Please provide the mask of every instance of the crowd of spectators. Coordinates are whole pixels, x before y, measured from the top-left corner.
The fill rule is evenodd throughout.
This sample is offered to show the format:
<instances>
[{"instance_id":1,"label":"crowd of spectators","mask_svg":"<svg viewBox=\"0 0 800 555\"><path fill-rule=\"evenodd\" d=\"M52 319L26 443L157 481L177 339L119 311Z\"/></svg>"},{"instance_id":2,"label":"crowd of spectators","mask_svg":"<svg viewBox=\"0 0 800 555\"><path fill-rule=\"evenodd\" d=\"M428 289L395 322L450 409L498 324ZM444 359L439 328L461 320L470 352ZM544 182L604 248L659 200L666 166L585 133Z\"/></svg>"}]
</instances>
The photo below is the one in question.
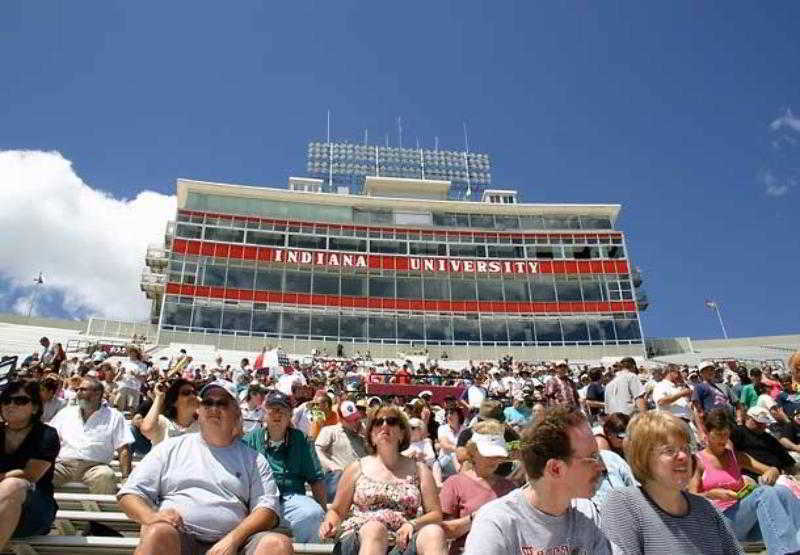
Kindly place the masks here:
<instances>
[{"instance_id":1,"label":"crowd of spectators","mask_svg":"<svg viewBox=\"0 0 800 555\"><path fill-rule=\"evenodd\" d=\"M642 370L630 356L609 366L515 360L469 361L460 369L433 361L372 361L369 357L317 356L267 365L266 348L251 359L196 364L186 351L152 360L142 340L128 346L122 358L101 350L69 357L60 344L41 338L42 350L26 358L14 378L0 391L0 547L12 538L48 533L57 512L54 491L69 482L83 482L91 493L116 495L121 510L142 527L137 553L291 553L292 541L274 529L289 529L296 543L336 542L337 553L475 554L526 553L739 553L743 541L764 541L769 554L800 552L800 486L795 480L800 459L800 353L791 356L787 369L705 361L696 367L665 365ZM391 395L368 396L369 384L395 386Z\"/></svg>"}]
</instances>

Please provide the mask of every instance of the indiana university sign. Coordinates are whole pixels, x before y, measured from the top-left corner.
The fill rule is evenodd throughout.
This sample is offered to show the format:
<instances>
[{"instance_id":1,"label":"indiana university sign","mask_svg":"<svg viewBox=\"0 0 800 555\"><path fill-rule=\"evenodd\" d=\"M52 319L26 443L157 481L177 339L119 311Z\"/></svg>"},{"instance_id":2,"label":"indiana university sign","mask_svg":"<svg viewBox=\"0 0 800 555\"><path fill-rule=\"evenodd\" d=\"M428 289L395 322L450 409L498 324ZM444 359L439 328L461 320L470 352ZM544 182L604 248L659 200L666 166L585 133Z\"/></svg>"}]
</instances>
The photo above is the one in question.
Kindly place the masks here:
<instances>
[{"instance_id":1,"label":"indiana university sign","mask_svg":"<svg viewBox=\"0 0 800 555\"><path fill-rule=\"evenodd\" d=\"M487 260L381 256L358 254L351 254L323 251L313 251L289 249L274 249L272 259L276 262L296 264L308 264L333 267L371 268L386 267L385 259L393 259L393 269L432 272L467 273L489 273L530 274L537 273L538 266L537 262L514 260Z\"/></svg>"}]
</instances>

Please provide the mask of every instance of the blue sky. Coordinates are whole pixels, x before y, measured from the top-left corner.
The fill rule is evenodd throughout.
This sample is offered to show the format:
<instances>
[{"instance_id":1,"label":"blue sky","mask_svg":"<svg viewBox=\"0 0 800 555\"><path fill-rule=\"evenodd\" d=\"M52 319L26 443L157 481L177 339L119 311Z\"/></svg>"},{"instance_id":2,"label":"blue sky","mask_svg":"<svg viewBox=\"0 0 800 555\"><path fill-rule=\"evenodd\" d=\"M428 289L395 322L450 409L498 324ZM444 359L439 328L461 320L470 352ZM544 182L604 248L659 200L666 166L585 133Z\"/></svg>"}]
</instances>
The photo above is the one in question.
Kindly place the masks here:
<instances>
[{"instance_id":1,"label":"blue sky","mask_svg":"<svg viewBox=\"0 0 800 555\"><path fill-rule=\"evenodd\" d=\"M800 167L800 74L797 2L455 2L124 2L120 1L50 2L7 0L0 4L0 61L4 70L0 96L0 150L58 151L86 187L120 199L134 199L145 189L172 195L178 177L283 187L289 175L304 175L307 141L324 138L326 110L332 109L335 138L360 140L366 127L371 137L397 140L395 119L402 115L406 142L462 147L462 121L468 124L472 149L492 155L494 185L520 189L526 202L610 202L624 205L619 227L626 232L633 262L642 268L651 305L642 318L646 336L719 337L718 321L702 303L707 297L719 300L730 336L798 333L800 245L797 217ZM21 276L34 275L51 242L62 250L71 244L52 237L37 244L40 260L0 272L0 308L11 309L30 288ZM52 292L48 312L83 312ZM133 229L107 229L113 238Z\"/></svg>"}]
</instances>

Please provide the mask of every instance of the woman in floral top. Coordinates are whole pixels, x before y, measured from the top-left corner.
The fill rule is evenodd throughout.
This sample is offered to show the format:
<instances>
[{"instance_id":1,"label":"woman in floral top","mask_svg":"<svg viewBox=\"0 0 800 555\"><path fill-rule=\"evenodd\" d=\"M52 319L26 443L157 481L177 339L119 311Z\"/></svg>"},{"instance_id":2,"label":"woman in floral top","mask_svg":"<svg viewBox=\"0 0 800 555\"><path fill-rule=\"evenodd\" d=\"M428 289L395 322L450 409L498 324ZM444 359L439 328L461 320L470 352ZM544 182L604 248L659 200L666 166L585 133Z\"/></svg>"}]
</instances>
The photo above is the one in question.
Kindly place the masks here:
<instances>
[{"instance_id":1,"label":"woman in floral top","mask_svg":"<svg viewBox=\"0 0 800 555\"><path fill-rule=\"evenodd\" d=\"M384 555L390 550L393 555L418 553L422 555L443 555L447 553L445 536L441 527L442 513L432 474L425 465L400 454L409 446L410 429L406 418L396 406L381 405L371 415L366 428L367 446L372 454L353 463L344 471L333 503L320 527L320 538L329 538L339 534L339 552L343 555L365 553Z\"/></svg>"}]
</instances>

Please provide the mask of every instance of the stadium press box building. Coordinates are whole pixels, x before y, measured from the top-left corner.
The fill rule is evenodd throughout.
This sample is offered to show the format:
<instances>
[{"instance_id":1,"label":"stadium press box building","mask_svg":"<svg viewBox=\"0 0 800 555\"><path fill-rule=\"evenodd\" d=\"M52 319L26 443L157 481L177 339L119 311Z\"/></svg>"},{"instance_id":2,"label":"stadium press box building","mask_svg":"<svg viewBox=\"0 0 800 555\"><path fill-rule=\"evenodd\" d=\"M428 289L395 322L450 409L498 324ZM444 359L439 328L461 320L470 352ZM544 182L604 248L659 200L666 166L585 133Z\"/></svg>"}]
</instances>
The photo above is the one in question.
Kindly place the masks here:
<instances>
[{"instance_id":1,"label":"stadium press box building","mask_svg":"<svg viewBox=\"0 0 800 555\"><path fill-rule=\"evenodd\" d=\"M158 324L159 342L208 343L224 348L257 349L263 345L279 345L296 354L318 348L333 353L340 342L348 353L370 351L373 357L427 349L434 358L445 352L452 359L490 358L506 354L537 359L564 357L575 359L624 354L643 355L644 349L638 311L647 305L638 293L639 278L628 259L624 234L615 228L620 205L521 203L516 191L490 188L489 156L475 153L382 147L344 143L310 143L307 178L290 178L286 189L223 184L181 179L177 181L178 210L174 221L168 223L164 247L150 247L141 287L153 301L152 322Z\"/></svg>"}]
</instances>

